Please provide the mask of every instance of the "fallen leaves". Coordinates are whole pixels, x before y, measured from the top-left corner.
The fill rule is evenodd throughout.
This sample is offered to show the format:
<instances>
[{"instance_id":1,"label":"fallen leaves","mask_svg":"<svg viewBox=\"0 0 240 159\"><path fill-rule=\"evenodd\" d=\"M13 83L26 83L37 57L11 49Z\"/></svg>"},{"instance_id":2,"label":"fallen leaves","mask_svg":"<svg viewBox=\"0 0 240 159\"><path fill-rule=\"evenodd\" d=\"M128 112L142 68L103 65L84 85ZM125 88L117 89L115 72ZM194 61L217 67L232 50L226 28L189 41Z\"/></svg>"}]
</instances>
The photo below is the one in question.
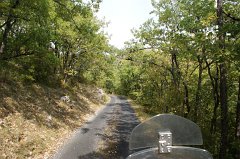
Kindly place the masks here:
<instances>
[{"instance_id":1,"label":"fallen leaves","mask_svg":"<svg viewBox=\"0 0 240 159\"><path fill-rule=\"evenodd\" d=\"M1 97L0 109L0 158L9 158L13 159L18 158L30 158L39 159L50 158L51 156L77 128L79 128L86 119L87 115L85 114L93 113L100 105L99 101L98 101L93 98L97 96L97 89L84 85L79 86L80 89L75 88L74 90L81 90L81 92L71 92L70 90L46 88L38 85L32 85L34 86L10 88L11 86L0 87ZM63 92L67 93L75 102L73 103L64 103L59 100Z\"/></svg>"}]
</instances>

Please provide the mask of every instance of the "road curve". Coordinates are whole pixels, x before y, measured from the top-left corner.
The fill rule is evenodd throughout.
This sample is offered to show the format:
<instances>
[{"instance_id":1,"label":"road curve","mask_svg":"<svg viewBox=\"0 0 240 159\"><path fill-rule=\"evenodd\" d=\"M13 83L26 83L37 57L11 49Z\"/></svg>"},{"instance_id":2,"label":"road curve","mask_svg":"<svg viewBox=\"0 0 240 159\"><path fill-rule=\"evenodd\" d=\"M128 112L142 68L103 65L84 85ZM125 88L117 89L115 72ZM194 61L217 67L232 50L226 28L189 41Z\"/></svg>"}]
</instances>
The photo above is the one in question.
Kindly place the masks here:
<instances>
[{"instance_id":1,"label":"road curve","mask_svg":"<svg viewBox=\"0 0 240 159\"><path fill-rule=\"evenodd\" d=\"M123 98L116 96L111 96L111 100L94 118L87 122L83 125L63 147L54 155L53 159L96 159L100 159L111 158L118 159L126 158L128 155L128 142L129 136L132 130L139 122L135 115L133 110L130 105L125 98ZM100 143L104 143L104 150Z\"/></svg>"}]
</instances>

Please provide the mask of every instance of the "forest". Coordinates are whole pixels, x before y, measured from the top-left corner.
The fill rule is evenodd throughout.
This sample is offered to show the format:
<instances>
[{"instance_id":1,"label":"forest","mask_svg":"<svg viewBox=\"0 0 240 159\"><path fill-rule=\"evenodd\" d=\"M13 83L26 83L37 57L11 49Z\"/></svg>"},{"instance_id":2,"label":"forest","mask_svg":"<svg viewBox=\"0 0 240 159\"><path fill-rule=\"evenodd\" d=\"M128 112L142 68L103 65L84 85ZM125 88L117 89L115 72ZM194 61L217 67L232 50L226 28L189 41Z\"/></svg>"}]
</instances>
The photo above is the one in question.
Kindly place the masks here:
<instances>
[{"instance_id":1,"label":"forest","mask_svg":"<svg viewBox=\"0 0 240 159\"><path fill-rule=\"evenodd\" d=\"M125 43L124 49L119 49L109 44L109 36L101 29L107 26L107 22L98 19L95 15L98 11L101 0L94 0L87 2L80 0L31 0L30 4L28 0L0 0L0 82L17 81L28 85L32 83L40 83L52 87L70 86L80 83L92 84L104 88L108 92L126 96L134 100L142 106L144 111L152 115L163 113L173 113L187 118L198 124L202 129L204 145L203 147L213 154L214 158L225 159L239 159L240 155L240 13L240 0L152 0L153 11L149 15L149 19L138 28L131 31L135 38Z\"/></svg>"},{"instance_id":2,"label":"forest","mask_svg":"<svg viewBox=\"0 0 240 159\"><path fill-rule=\"evenodd\" d=\"M35 0L30 3L26 0L5 0L0 2L1 42L0 46L1 74L2 79L9 79L31 82L44 82L42 83L53 85L60 81L66 83L74 78L79 81L83 76L89 72L97 74L99 73L92 71L96 66L101 67L100 62L108 60L102 60L102 58L107 58L102 53L107 52L109 47L107 43L107 38L100 28L106 24L102 21L98 20L94 15L98 7L98 1L90 3L84 3L80 1L50 0Z\"/></svg>"}]
</instances>

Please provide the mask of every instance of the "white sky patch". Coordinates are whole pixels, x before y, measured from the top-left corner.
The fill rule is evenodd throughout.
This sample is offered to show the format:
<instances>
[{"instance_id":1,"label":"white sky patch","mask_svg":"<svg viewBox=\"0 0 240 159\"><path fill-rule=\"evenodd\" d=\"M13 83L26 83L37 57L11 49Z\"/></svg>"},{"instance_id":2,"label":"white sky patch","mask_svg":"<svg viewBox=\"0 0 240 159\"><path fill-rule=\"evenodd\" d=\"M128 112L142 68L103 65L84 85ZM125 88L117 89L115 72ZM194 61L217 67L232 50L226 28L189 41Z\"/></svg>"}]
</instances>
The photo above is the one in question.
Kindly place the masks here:
<instances>
[{"instance_id":1,"label":"white sky patch","mask_svg":"<svg viewBox=\"0 0 240 159\"><path fill-rule=\"evenodd\" d=\"M111 34L110 44L111 44L119 48L123 48L124 44L124 42L129 40L133 37L131 33L131 29L135 28L139 28L139 26L145 22L145 21L151 17L149 14L153 9L151 5L151 0L103 0L103 1L100 5L100 9L97 15L102 20L105 16L105 20L111 22L105 30L110 36Z\"/></svg>"}]
</instances>

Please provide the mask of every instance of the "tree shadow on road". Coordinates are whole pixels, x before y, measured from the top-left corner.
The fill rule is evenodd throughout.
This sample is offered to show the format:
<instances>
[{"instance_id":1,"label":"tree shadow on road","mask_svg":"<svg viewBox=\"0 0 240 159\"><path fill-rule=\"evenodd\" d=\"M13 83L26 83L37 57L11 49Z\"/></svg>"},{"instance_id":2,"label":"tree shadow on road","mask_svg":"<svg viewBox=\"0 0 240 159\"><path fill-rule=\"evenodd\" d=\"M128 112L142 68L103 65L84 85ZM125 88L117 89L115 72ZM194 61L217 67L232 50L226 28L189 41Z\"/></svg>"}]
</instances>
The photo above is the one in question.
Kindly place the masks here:
<instances>
[{"instance_id":1,"label":"tree shadow on road","mask_svg":"<svg viewBox=\"0 0 240 159\"><path fill-rule=\"evenodd\" d=\"M129 138L132 131L134 127L138 125L140 122L138 118L137 118L134 110L123 96L118 98L122 101L121 102L115 103L114 108L112 112L105 114L105 115L107 119L107 124L108 126L105 131L101 134L97 134L95 135L100 136L102 141L104 141L103 146L104 147L100 148L99 152L94 152L86 155L80 156L79 155L79 159L111 159L124 159L129 155Z\"/></svg>"},{"instance_id":2,"label":"tree shadow on road","mask_svg":"<svg viewBox=\"0 0 240 159\"><path fill-rule=\"evenodd\" d=\"M88 154L83 156L79 156L78 159L109 159L107 157L102 154L97 152L92 152L94 153L90 153Z\"/></svg>"}]
</instances>

